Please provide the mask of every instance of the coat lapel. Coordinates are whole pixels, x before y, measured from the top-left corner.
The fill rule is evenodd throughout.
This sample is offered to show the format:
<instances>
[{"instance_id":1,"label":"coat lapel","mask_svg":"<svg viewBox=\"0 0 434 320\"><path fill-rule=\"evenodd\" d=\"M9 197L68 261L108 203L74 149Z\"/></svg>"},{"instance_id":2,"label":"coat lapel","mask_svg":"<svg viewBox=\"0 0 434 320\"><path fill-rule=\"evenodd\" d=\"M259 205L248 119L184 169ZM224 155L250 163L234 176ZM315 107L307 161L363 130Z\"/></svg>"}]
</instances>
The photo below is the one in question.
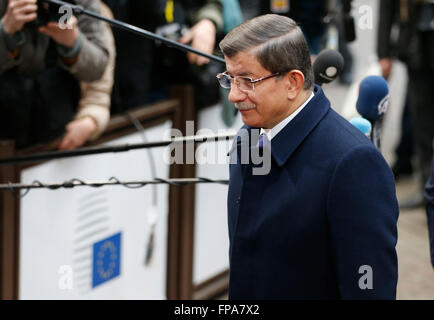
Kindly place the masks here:
<instances>
[{"instance_id":1,"label":"coat lapel","mask_svg":"<svg viewBox=\"0 0 434 320\"><path fill-rule=\"evenodd\" d=\"M277 164L280 167L286 163L293 153L304 140L317 125L328 112L330 109L330 103L320 86L315 86L314 93L315 95L312 99L300 113L285 127L273 138L271 145L271 153Z\"/></svg>"}]
</instances>

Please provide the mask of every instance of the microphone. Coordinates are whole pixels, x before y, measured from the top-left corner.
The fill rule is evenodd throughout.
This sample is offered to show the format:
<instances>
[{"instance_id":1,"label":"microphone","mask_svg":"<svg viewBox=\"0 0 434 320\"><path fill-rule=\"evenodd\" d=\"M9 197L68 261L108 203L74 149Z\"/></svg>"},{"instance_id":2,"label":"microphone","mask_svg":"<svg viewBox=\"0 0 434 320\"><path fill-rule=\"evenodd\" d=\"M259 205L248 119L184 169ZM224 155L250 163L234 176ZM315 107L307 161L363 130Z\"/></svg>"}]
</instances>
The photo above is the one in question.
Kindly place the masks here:
<instances>
[{"instance_id":1,"label":"microphone","mask_svg":"<svg viewBox=\"0 0 434 320\"><path fill-rule=\"evenodd\" d=\"M359 94L356 105L357 110L361 116L370 121L372 125L372 132L371 139L376 147L379 149L381 148L381 128L383 115L387 112L389 101L389 88L385 78L378 76L368 76L360 82Z\"/></svg>"},{"instance_id":2,"label":"microphone","mask_svg":"<svg viewBox=\"0 0 434 320\"><path fill-rule=\"evenodd\" d=\"M313 64L313 68L315 79L315 83L321 86L323 84L327 84L335 80L341 73L343 69L344 65L344 60L342 56L338 51L326 49L320 52L317 57Z\"/></svg>"},{"instance_id":3,"label":"microphone","mask_svg":"<svg viewBox=\"0 0 434 320\"><path fill-rule=\"evenodd\" d=\"M369 138L371 138L372 124L366 119L359 117L355 117L349 120L349 121L352 125L358 129Z\"/></svg>"}]
</instances>

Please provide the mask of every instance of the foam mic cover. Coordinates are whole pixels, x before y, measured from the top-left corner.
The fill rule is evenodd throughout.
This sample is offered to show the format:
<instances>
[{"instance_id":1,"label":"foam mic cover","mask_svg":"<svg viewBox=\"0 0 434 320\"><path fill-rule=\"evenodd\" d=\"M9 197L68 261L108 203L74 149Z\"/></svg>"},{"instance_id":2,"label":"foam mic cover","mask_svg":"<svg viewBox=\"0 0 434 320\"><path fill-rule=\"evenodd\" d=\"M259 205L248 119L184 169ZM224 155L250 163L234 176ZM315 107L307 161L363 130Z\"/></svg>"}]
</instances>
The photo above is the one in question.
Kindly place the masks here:
<instances>
[{"instance_id":1,"label":"foam mic cover","mask_svg":"<svg viewBox=\"0 0 434 320\"><path fill-rule=\"evenodd\" d=\"M344 60L342 56L338 51L326 49L320 52L317 57L313 64L313 68L315 79L315 83L319 85L326 84L331 82L335 80L341 73L343 69L344 65Z\"/></svg>"},{"instance_id":2,"label":"foam mic cover","mask_svg":"<svg viewBox=\"0 0 434 320\"><path fill-rule=\"evenodd\" d=\"M366 119L358 117L357 117L350 119L350 123L368 137L370 137L371 136L372 126L370 122Z\"/></svg>"},{"instance_id":3,"label":"foam mic cover","mask_svg":"<svg viewBox=\"0 0 434 320\"><path fill-rule=\"evenodd\" d=\"M359 94L356 106L357 110L361 116L370 121L373 122L381 118L387 111L388 106L389 102L389 90L388 85L386 81L383 77L377 76L368 76L360 82Z\"/></svg>"}]
</instances>

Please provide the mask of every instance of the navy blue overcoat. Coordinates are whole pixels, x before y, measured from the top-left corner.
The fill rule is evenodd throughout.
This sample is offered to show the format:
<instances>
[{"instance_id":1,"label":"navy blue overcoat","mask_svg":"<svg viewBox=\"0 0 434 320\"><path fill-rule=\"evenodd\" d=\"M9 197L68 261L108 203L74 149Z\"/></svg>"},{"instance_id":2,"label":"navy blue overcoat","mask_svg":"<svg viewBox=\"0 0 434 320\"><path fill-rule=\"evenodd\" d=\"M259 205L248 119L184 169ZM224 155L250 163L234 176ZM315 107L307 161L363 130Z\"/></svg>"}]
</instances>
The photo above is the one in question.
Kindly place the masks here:
<instances>
[{"instance_id":1,"label":"navy blue overcoat","mask_svg":"<svg viewBox=\"0 0 434 320\"><path fill-rule=\"evenodd\" d=\"M398 208L393 175L387 163L370 141L347 121L330 108L330 103L319 86L315 86L315 96L299 114L281 131L273 139L271 145L271 171L266 175L252 175L252 163L240 164L242 140L237 138L231 152L239 158L230 167L230 180L228 198L228 217L230 244L230 278L229 299L395 299L398 274L396 253ZM256 143L251 142L248 147L252 150L258 148ZM244 126L243 130L252 131L250 127Z\"/></svg>"}]
</instances>

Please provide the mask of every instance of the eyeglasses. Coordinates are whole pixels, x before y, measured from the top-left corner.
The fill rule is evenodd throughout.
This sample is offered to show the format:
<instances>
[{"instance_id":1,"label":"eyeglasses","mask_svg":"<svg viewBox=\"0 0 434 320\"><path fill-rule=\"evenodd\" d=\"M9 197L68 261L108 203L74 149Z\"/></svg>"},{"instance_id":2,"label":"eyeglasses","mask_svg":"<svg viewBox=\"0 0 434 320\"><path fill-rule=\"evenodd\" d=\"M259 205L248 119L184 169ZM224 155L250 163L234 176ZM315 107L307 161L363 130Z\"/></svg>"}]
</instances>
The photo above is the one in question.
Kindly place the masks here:
<instances>
[{"instance_id":1,"label":"eyeglasses","mask_svg":"<svg viewBox=\"0 0 434 320\"><path fill-rule=\"evenodd\" d=\"M231 89L232 83L235 83L238 89L246 93L250 91L253 91L255 87L255 83L278 76L278 75L282 74L281 72L272 74L258 79L254 80L248 77L239 76L231 77L227 72L221 73L220 72L217 76L220 86L226 89Z\"/></svg>"}]
</instances>

